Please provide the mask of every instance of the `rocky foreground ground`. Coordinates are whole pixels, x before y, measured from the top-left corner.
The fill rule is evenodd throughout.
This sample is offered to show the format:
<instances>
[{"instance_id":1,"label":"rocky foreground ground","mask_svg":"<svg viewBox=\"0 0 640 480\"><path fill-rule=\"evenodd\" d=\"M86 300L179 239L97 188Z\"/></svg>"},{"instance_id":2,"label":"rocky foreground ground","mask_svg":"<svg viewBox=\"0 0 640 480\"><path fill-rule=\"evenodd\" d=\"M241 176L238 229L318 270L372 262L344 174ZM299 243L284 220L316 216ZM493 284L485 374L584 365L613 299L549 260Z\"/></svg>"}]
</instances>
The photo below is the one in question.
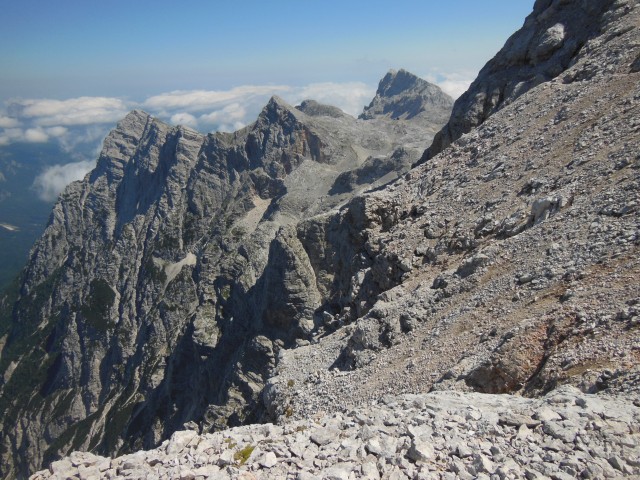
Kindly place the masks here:
<instances>
[{"instance_id":1,"label":"rocky foreground ground","mask_svg":"<svg viewBox=\"0 0 640 480\"><path fill-rule=\"evenodd\" d=\"M369 406L330 415L319 412L311 418L288 422L283 425L249 425L211 434L200 435L192 431L178 432L156 449L138 452L113 459L77 452L32 476L32 480L72 478L87 480L94 478L224 479L229 478L258 479L312 479L343 480L360 478L375 479L516 479L620 478L640 475L640 402L631 403L627 397L584 394L572 387L564 386L537 400L514 396L444 391L418 395L387 396Z\"/></svg>"}]
</instances>

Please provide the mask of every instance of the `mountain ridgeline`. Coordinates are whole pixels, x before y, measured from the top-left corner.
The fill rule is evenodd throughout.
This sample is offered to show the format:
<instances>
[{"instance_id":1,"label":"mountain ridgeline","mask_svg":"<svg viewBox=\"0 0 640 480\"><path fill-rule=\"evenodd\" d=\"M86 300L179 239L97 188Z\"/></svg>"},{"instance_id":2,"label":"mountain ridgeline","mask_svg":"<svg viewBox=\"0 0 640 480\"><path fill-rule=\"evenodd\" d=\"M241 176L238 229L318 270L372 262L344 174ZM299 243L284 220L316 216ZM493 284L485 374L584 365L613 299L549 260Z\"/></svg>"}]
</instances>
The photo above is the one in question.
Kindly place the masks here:
<instances>
[{"instance_id":1,"label":"mountain ridgeline","mask_svg":"<svg viewBox=\"0 0 640 480\"><path fill-rule=\"evenodd\" d=\"M181 126L172 127L139 110L129 113L107 137L95 169L82 181L71 184L59 198L43 237L35 244L14 298L3 299L0 413L3 476L22 476L74 449L89 449L108 455L154 445L189 422L206 431L261 420L265 413L259 396L280 349L307 341L320 330L329 331L338 326L322 317L323 311L337 312L351 304L354 313L370 307L371 297L357 307L342 283L359 261L348 245L321 278L314 269L318 246L297 235L296 225L308 218L329 213L363 190L386 183L408 170L449 116L453 100L434 86L406 72L390 72L382 83L375 100L388 98L382 87L399 75L404 83L393 91L393 103L407 95L407 111L394 106L393 119L380 112L360 121L330 106L307 100L295 109L274 96L253 124L232 134L220 133L205 135Z\"/></svg>"}]
</instances>

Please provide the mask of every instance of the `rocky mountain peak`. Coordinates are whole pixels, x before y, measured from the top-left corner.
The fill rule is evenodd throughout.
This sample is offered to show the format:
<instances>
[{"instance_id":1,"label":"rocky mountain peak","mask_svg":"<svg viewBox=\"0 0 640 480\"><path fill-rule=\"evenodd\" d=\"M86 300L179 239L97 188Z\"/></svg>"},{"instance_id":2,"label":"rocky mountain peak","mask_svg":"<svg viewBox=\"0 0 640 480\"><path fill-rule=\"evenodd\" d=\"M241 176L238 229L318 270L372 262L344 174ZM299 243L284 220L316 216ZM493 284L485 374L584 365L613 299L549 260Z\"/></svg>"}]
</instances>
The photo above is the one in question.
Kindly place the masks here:
<instances>
[{"instance_id":1,"label":"rocky mountain peak","mask_svg":"<svg viewBox=\"0 0 640 480\"><path fill-rule=\"evenodd\" d=\"M410 119L419 115L433 119L443 117L448 117L450 109L453 104L453 99L436 86L403 69L398 71L390 70L379 83L376 95L370 104L366 107L359 118L368 120L379 117Z\"/></svg>"},{"instance_id":2,"label":"rocky mountain peak","mask_svg":"<svg viewBox=\"0 0 640 480\"><path fill-rule=\"evenodd\" d=\"M416 88L424 88L430 83L404 69L396 70L392 69L380 80L376 94L382 97L389 98Z\"/></svg>"},{"instance_id":3,"label":"rocky mountain peak","mask_svg":"<svg viewBox=\"0 0 640 480\"><path fill-rule=\"evenodd\" d=\"M295 108L310 116L326 116L336 118L342 117L346 114L342 110L334 106L322 104L314 100L305 100Z\"/></svg>"},{"instance_id":4,"label":"rocky mountain peak","mask_svg":"<svg viewBox=\"0 0 640 480\"><path fill-rule=\"evenodd\" d=\"M103 147L97 162L97 168L93 171L91 175L94 180L99 176L107 172L110 177L118 178L122 178L124 165L128 163L152 122L169 128L170 127L155 119L149 113L137 109L130 112L121 120L117 123L116 128L108 134L103 143Z\"/></svg>"},{"instance_id":5,"label":"rocky mountain peak","mask_svg":"<svg viewBox=\"0 0 640 480\"><path fill-rule=\"evenodd\" d=\"M141 109L132 109L118 124L134 121L137 119L143 120L147 120L154 117L152 115L145 111Z\"/></svg>"},{"instance_id":6,"label":"rocky mountain peak","mask_svg":"<svg viewBox=\"0 0 640 480\"><path fill-rule=\"evenodd\" d=\"M118 122L115 129L111 133L111 135L118 134L124 134L133 137L140 137L148 123L154 119L152 115L142 110L134 109L127 114L123 119Z\"/></svg>"},{"instance_id":7,"label":"rocky mountain peak","mask_svg":"<svg viewBox=\"0 0 640 480\"><path fill-rule=\"evenodd\" d=\"M263 109L260 115L260 118L264 118L272 122L276 121L284 116L288 116L292 114L295 109L294 107L290 105L283 99L277 95L273 95Z\"/></svg>"},{"instance_id":8,"label":"rocky mountain peak","mask_svg":"<svg viewBox=\"0 0 640 480\"><path fill-rule=\"evenodd\" d=\"M277 95L273 95L269 100L262 110L253 128L256 129L272 128L273 125L281 125L285 124L291 127L298 122L298 118L300 115L300 111L295 108Z\"/></svg>"}]
</instances>

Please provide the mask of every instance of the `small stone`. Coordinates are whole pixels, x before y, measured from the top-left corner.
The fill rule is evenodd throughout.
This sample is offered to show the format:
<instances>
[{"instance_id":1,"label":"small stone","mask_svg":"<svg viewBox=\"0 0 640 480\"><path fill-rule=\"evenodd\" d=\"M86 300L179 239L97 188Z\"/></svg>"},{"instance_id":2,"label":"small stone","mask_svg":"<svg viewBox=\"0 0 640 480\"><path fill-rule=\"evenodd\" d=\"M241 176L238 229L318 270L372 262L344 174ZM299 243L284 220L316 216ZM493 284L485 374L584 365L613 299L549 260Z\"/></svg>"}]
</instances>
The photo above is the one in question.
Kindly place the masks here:
<instances>
[{"instance_id":1,"label":"small stone","mask_svg":"<svg viewBox=\"0 0 640 480\"><path fill-rule=\"evenodd\" d=\"M528 438L531 432L531 431L527 426L526 424L522 424L518 429L517 433L516 438L520 440L524 440Z\"/></svg>"},{"instance_id":2,"label":"small stone","mask_svg":"<svg viewBox=\"0 0 640 480\"><path fill-rule=\"evenodd\" d=\"M535 420L529 416L523 415L518 414L513 412L504 412L500 414L499 421L500 424L508 425L518 427L522 425L526 425L528 427L534 427L540 424L540 420Z\"/></svg>"},{"instance_id":3,"label":"small stone","mask_svg":"<svg viewBox=\"0 0 640 480\"><path fill-rule=\"evenodd\" d=\"M547 434L565 443L574 443L577 433L575 428L571 427L566 427L556 422L549 421L543 423L543 431Z\"/></svg>"},{"instance_id":4,"label":"small stone","mask_svg":"<svg viewBox=\"0 0 640 480\"><path fill-rule=\"evenodd\" d=\"M308 472L302 471L297 473L297 480L317 480L317 476L310 473Z\"/></svg>"},{"instance_id":5,"label":"small stone","mask_svg":"<svg viewBox=\"0 0 640 480\"><path fill-rule=\"evenodd\" d=\"M380 444L379 439L374 437L370 439L366 442L365 447L366 451L377 456L378 454L379 456L382 452L382 448Z\"/></svg>"},{"instance_id":6,"label":"small stone","mask_svg":"<svg viewBox=\"0 0 640 480\"><path fill-rule=\"evenodd\" d=\"M235 464L234 453L231 449L225 449L219 456L217 460L217 465L222 467L225 466Z\"/></svg>"},{"instance_id":7,"label":"small stone","mask_svg":"<svg viewBox=\"0 0 640 480\"><path fill-rule=\"evenodd\" d=\"M72 466L68 459L63 459L61 460L52 462L49 468L51 473L61 477L67 476L74 476L77 472L77 468Z\"/></svg>"},{"instance_id":8,"label":"small stone","mask_svg":"<svg viewBox=\"0 0 640 480\"><path fill-rule=\"evenodd\" d=\"M322 478L324 480L348 480L352 469L344 464L338 464L323 470L320 474L318 478Z\"/></svg>"},{"instance_id":9,"label":"small stone","mask_svg":"<svg viewBox=\"0 0 640 480\"><path fill-rule=\"evenodd\" d=\"M426 462L431 460L435 457L435 452L432 443L418 438L413 438L410 447L407 453L408 458L417 462Z\"/></svg>"},{"instance_id":10,"label":"small stone","mask_svg":"<svg viewBox=\"0 0 640 480\"><path fill-rule=\"evenodd\" d=\"M458 457L463 458L469 457L473 455L473 451L469 448L467 444L463 443L459 443L461 444L458 444L455 450Z\"/></svg>"},{"instance_id":11,"label":"small stone","mask_svg":"<svg viewBox=\"0 0 640 480\"><path fill-rule=\"evenodd\" d=\"M518 277L518 283L522 285L526 284L530 282L534 279L534 275L530 273L526 273L521 275Z\"/></svg>"},{"instance_id":12,"label":"small stone","mask_svg":"<svg viewBox=\"0 0 640 480\"><path fill-rule=\"evenodd\" d=\"M409 272L411 271L413 267L410 259L404 258L403 258L399 264L399 268L404 272Z\"/></svg>"},{"instance_id":13,"label":"small stone","mask_svg":"<svg viewBox=\"0 0 640 480\"><path fill-rule=\"evenodd\" d=\"M167 448L167 454L174 454L182 451L185 447L193 442L193 446L197 446L197 439L198 435L197 432L190 430L183 431L178 431L173 434L170 439Z\"/></svg>"},{"instance_id":14,"label":"small stone","mask_svg":"<svg viewBox=\"0 0 640 480\"><path fill-rule=\"evenodd\" d=\"M265 468L271 468L274 466L278 463L276 455L272 452L266 452L258 461L259 465Z\"/></svg>"},{"instance_id":15,"label":"small stone","mask_svg":"<svg viewBox=\"0 0 640 480\"><path fill-rule=\"evenodd\" d=\"M362 477L368 479L372 480L376 480L380 479L379 470L374 462L364 462L361 467L362 471Z\"/></svg>"},{"instance_id":16,"label":"small stone","mask_svg":"<svg viewBox=\"0 0 640 480\"><path fill-rule=\"evenodd\" d=\"M531 468L525 468L525 476L527 480L542 480L546 477L543 474Z\"/></svg>"},{"instance_id":17,"label":"small stone","mask_svg":"<svg viewBox=\"0 0 640 480\"><path fill-rule=\"evenodd\" d=\"M181 480L195 480L196 476L194 472L192 470L188 469L182 469L181 468L180 473L178 478Z\"/></svg>"},{"instance_id":18,"label":"small stone","mask_svg":"<svg viewBox=\"0 0 640 480\"><path fill-rule=\"evenodd\" d=\"M552 473L550 476L552 480L575 480L575 475L572 475L560 470L559 471Z\"/></svg>"},{"instance_id":19,"label":"small stone","mask_svg":"<svg viewBox=\"0 0 640 480\"><path fill-rule=\"evenodd\" d=\"M622 472L626 472L626 468L624 460L623 460L619 457L614 455L608 458L608 461L611 466L617 470Z\"/></svg>"},{"instance_id":20,"label":"small stone","mask_svg":"<svg viewBox=\"0 0 640 480\"><path fill-rule=\"evenodd\" d=\"M484 455L482 454L474 454L473 459L473 465L477 472L492 473L494 472L495 468L492 461Z\"/></svg>"},{"instance_id":21,"label":"small stone","mask_svg":"<svg viewBox=\"0 0 640 480\"><path fill-rule=\"evenodd\" d=\"M543 406L543 407L537 410L534 415L534 418L543 422L553 421L558 420L562 420L559 414L547 407Z\"/></svg>"},{"instance_id":22,"label":"small stone","mask_svg":"<svg viewBox=\"0 0 640 480\"><path fill-rule=\"evenodd\" d=\"M339 432L335 430L325 428L321 428L313 432L310 437L311 441L319 446L323 446L328 444L338 438Z\"/></svg>"}]
</instances>

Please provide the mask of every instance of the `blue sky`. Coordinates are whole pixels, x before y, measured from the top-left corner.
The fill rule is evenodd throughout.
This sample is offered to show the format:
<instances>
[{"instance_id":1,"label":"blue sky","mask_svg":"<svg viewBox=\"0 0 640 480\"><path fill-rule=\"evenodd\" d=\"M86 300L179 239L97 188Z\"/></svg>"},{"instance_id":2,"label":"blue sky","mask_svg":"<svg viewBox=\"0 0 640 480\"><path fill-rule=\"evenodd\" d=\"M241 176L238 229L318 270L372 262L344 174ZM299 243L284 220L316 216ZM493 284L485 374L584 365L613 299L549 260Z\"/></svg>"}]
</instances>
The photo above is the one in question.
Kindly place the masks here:
<instances>
[{"instance_id":1,"label":"blue sky","mask_svg":"<svg viewBox=\"0 0 640 480\"><path fill-rule=\"evenodd\" d=\"M488 2L453 0L448 2L395 0L379 1L231 1L59 0L3 0L0 34L0 97L49 97L58 98L94 95L139 97L176 89L227 88L244 84L269 83L299 84L330 81L376 81L391 67L403 67L416 72L478 70L522 23L532 7L534 0L496 0Z\"/></svg>"},{"instance_id":2,"label":"blue sky","mask_svg":"<svg viewBox=\"0 0 640 480\"><path fill-rule=\"evenodd\" d=\"M534 0L495 0L488 2L453 0L442 2L424 0L364 1L228 1L102 0L0 0L0 146L16 142L58 142L88 169L103 135L131 108L142 108L171 123L183 123L202 131L232 130L252 121L271 94L278 94L293 104L309 96L336 105L355 115L372 98L378 80L391 68L403 68L436 83L455 97L461 93L483 65L497 52L509 36L520 27L533 6Z\"/></svg>"}]
</instances>

